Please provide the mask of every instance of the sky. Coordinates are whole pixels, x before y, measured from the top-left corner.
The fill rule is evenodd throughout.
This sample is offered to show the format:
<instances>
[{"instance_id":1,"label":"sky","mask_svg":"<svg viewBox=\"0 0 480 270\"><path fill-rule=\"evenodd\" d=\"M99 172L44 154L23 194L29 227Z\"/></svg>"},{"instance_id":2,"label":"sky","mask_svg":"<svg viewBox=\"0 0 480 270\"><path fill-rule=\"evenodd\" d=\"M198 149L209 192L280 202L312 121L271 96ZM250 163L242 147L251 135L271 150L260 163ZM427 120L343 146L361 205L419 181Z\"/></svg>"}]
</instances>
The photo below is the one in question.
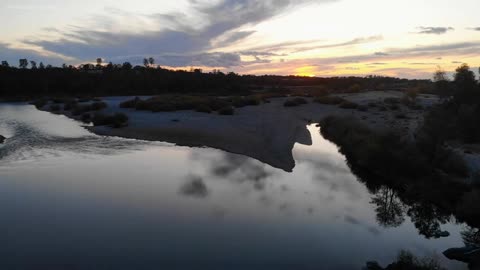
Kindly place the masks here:
<instances>
[{"instance_id":1,"label":"sky","mask_svg":"<svg viewBox=\"0 0 480 270\"><path fill-rule=\"evenodd\" d=\"M226 72L232 71L244 74L268 74L314 76L351 76L381 75L408 78L430 78L438 67L450 72L463 63L467 63L476 70L480 64L480 0L239 0L177 0L173 1L143 0L0 0L0 60L6 60L12 65L18 65L18 59L23 58L54 65L94 62L96 58L102 58L105 62L141 64L144 57L154 57L159 66L177 69L201 68L206 71L217 69Z\"/></svg>"}]
</instances>

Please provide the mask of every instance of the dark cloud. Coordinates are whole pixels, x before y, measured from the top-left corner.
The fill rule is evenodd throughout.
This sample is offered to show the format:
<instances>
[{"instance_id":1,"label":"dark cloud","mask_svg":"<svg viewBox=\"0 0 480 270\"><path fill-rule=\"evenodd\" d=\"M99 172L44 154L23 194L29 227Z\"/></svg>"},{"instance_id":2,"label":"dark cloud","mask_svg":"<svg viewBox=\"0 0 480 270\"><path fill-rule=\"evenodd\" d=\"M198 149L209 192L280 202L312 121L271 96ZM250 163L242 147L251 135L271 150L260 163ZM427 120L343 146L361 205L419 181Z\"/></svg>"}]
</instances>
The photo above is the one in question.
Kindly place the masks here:
<instances>
[{"instance_id":1,"label":"dark cloud","mask_svg":"<svg viewBox=\"0 0 480 270\"><path fill-rule=\"evenodd\" d=\"M59 56L49 55L43 55L36 51L28 49L24 49L12 48L7 45L9 44L0 43L0 61L8 61L11 66L17 66L19 63L19 59L22 58L39 62L43 62L47 64L61 65L66 60Z\"/></svg>"},{"instance_id":2,"label":"dark cloud","mask_svg":"<svg viewBox=\"0 0 480 270\"><path fill-rule=\"evenodd\" d=\"M475 31L480 31L480 27L475 27L471 28L467 28L467 29Z\"/></svg>"},{"instance_id":3,"label":"dark cloud","mask_svg":"<svg viewBox=\"0 0 480 270\"><path fill-rule=\"evenodd\" d=\"M388 56L389 54L388 53L380 52L375 52L374 55L377 56Z\"/></svg>"},{"instance_id":4,"label":"dark cloud","mask_svg":"<svg viewBox=\"0 0 480 270\"><path fill-rule=\"evenodd\" d=\"M243 39L254 33L253 31L240 31L240 27L254 25L269 19L285 11L307 3L329 2L337 0L323 0L319 1L305 0L298 1L288 0L224 0L214 4L190 0L194 15L206 22L206 26L201 29L196 29L189 25L185 15L180 13L147 15L148 17L167 27L159 31L148 31L141 33L119 33L93 30L89 27L76 26L68 31L61 32L62 38L55 40L25 40L29 44L42 47L46 50L84 60L89 60L100 57L121 62L129 59L140 60L146 56L155 56L159 58L157 62L162 65L173 66L186 66L199 64L214 67L227 67L245 64L259 63L257 61L241 63L239 54L215 53L209 53L219 46L226 46ZM113 25L107 18L101 18L101 25ZM116 16L123 16L116 11ZM216 40L220 45L214 45ZM267 63L264 59L260 63Z\"/></svg>"},{"instance_id":5,"label":"dark cloud","mask_svg":"<svg viewBox=\"0 0 480 270\"><path fill-rule=\"evenodd\" d=\"M455 29L451 27L418 27L419 31L415 33L420 34L434 34L439 35L447 33L448 31L452 31Z\"/></svg>"}]
</instances>

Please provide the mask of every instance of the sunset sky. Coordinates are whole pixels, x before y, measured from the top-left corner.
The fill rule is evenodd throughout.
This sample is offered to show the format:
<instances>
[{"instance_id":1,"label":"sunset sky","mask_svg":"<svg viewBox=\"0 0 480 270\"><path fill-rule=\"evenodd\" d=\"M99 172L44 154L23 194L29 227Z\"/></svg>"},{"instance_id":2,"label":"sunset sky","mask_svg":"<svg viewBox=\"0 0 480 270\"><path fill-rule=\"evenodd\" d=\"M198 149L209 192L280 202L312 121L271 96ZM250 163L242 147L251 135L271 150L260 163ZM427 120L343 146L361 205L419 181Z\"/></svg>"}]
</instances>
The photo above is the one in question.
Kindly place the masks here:
<instances>
[{"instance_id":1,"label":"sunset sky","mask_svg":"<svg viewBox=\"0 0 480 270\"><path fill-rule=\"evenodd\" d=\"M272 0L177 0L173 1L139 0L0 0L0 60L7 60L12 65L18 65L18 58L24 58L55 65L92 62L98 57L117 63L128 61L134 64L141 64L143 57L154 57L161 67L181 68L200 67L207 71L218 69L246 74L267 74L321 76L354 75L385 75L412 78L429 78L438 65L449 72L463 62L469 63L476 71L480 63L480 0L318 0L314 1Z\"/></svg>"}]
</instances>

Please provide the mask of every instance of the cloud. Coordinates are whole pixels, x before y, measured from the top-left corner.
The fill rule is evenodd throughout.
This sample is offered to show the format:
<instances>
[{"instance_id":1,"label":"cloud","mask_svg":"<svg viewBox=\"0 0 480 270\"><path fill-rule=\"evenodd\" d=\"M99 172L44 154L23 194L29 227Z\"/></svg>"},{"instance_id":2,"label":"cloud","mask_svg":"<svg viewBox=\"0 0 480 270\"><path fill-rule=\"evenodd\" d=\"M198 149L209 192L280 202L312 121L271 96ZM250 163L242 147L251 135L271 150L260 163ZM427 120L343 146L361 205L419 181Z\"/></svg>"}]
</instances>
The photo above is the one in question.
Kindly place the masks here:
<instances>
[{"instance_id":1,"label":"cloud","mask_svg":"<svg viewBox=\"0 0 480 270\"><path fill-rule=\"evenodd\" d=\"M390 54L383 52L375 52L374 55L377 56L387 56Z\"/></svg>"},{"instance_id":2,"label":"cloud","mask_svg":"<svg viewBox=\"0 0 480 270\"><path fill-rule=\"evenodd\" d=\"M201 64L210 67L228 67L245 64L266 63L266 60L243 62L239 61L239 54L225 53L211 53L211 51L220 51L221 47L230 45L252 35L254 31L241 30L242 27L250 27L267 20L293 8L310 3L331 2L337 0L322 0L318 1L308 0L295 1L291 0L223 0L212 4L204 1L190 0L191 12L197 21L201 21L201 27L189 24L188 16L182 13L160 14L145 15L146 18L155 22L159 25L167 25L162 29L155 29L133 32L117 31L99 30L91 26L75 26L65 31L59 31L60 38L50 39L24 40L29 44L42 47L46 50L82 60L89 60L100 57L121 62L128 59L141 59L146 56L158 56L158 64L170 66L185 66ZM116 25L107 17L101 17L101 25L109 26ZM129 15L116 11L112 11L117 18L123 16L128 19Z\"/></svg>"},{"instance_id":3,"label":"cloud","mask_svg":"<svg viewBox=\"0 0 480 270\"><path fill-rule=\"evenodd\" d=\"M434 34L439 35L447 33L448 31L452 31L455 29L452 27L418 27L419 31L415 33L420 34Z\"/></svg>"},{"instance_id":4,"label":"cloud","mask_svg":"<svg viewBox=\"0 0 480 270\"><path fill-rule=\"evenodd\" d=\"M368 43L378 41L383 39L383 36L372 36L368 37L364 37L356 38L352 40L346 42L330 44L320 45L305 47L298 48L294 51L297 52L309 51L311 50L318 49L333 48L349 46L353 45L360 44Z\"/></svg>"},{"instance_id":5,"label":"cloud","mask_svg":"<svg viewBox=\"0 0 480 270\"><path fill-rule=\"evenodd\" d=\"M469 30L478 31L480 31L480 27L474 27L470 28L466 28Z\"/></svg>"},{"instance_id":6,"label":"cloud","mask_svg":"<svg viewBox=\"0 0 480 270\"><path fill-rule=\"evenodd\" d=\"M66 61L71 59L66 58L58 55L41 52L33 49L14 48L9 45L5 43L0 43L0 61L8 61L11 66L15 66L18 65L19 59L22 58L39 62L43 62L46 64L51 64L60 65Z\"/></svg>"}]
</instances>

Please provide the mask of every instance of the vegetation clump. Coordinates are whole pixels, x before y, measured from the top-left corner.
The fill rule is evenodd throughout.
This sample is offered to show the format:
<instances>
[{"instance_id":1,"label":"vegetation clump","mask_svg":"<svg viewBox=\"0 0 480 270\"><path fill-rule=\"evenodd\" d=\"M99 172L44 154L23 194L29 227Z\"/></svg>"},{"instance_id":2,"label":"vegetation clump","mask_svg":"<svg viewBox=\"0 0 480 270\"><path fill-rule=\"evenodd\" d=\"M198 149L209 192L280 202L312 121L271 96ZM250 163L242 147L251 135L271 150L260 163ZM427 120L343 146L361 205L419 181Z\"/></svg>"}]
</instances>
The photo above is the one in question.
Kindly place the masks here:
<instances>
[{"instance_id":1,"label":"vegetation clump","mask_svg":"<svg viewBox=\"0 0 480 270\"><path fill-rule=\"evenodd\" d=\"M340 108L345 109L356 109L360 106L358 104L353 102L347 101L346 100L342 102L339 106Z\"/></svg>"},{"instance_id":2,"label":"vegetation clump","mask_svg":"<svg viewBox=\"0 0 480 270\"><path fill-rule=\"evenodd\" d=\"M338 105L344 102L346 100L342 98L337 96L322 96L320 97L316 97L313 101L321 104L332 105Z\"/></svg>"},{"instance_id":3,"label":"vegetation clump","mask_svg":"<svg viewBox=\"0 0 480 270\"><path fill-rule=\"evenodd\" d=\"M198 112L210 113L214 111L218 111L228 107L234 107L238 108L248 106L255 106L261 104L262 100L261 98L257 96L237 97L227 98L204 96L173 95L162 95L143 100L137 97L133 99L120 103L120 108L133 108L137 110L145 110L155 112L166 112L182 110L194 110Z\"/></svg>"},{"instance_id":4,"label":"vegetation clump","mask_svg":"<svg viewBox=\"0 0 480 270\"><path fill-rule=\"evenodd\" d=\"M309 102L304 98L298 97L297 98L289 99L284 102L284 106L287 107L294 107L306 104Z\"/></svg>"},{"instance_id":5,"label":"vegetation clump","mask_svg":"<svg viewBox=\"0 0 480 270\"><path fill-rule=\"evenodd\" d=\"M221 115L233 115L234 113L234 108L230 106L222 108L217 112Z\"/></svg>"},{"instance_id":6,"label":"vegetation clump","mask_svg":"<svg viewBox=\"0 0 480 270\"><path fill-rule=\"evenodd\" d=\"M128 116L122 113L116 113L113 115L107 115L100 113L95 113L91 121L93 122L94 126L110 126L114 128L120 128L128 125Z\"/></svg>"}]
</instances>

